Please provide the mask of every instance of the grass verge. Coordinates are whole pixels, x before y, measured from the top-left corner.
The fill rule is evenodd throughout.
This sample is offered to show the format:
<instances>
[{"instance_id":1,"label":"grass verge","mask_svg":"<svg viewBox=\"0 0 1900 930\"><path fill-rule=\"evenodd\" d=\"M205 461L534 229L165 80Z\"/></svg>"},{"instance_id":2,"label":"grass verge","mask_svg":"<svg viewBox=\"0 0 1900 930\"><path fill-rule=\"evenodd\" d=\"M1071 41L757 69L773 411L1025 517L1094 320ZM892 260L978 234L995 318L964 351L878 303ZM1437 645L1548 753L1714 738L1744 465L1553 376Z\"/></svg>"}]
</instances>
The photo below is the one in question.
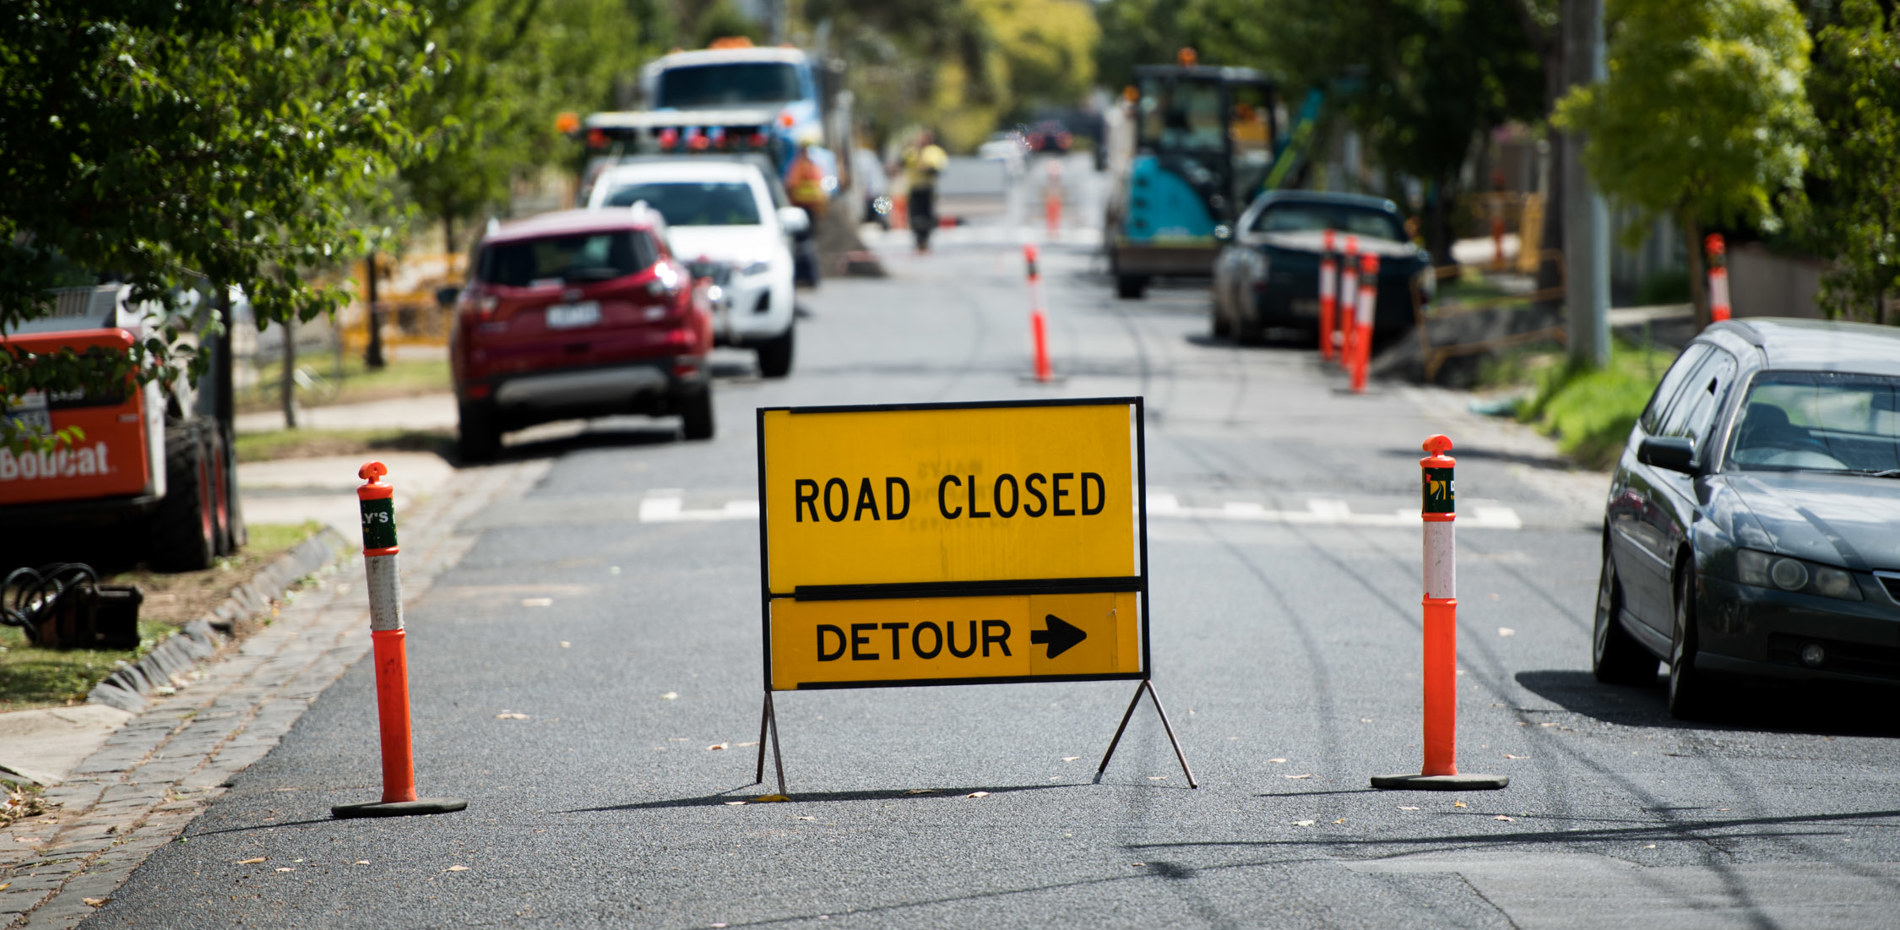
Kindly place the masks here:
<instances>
[{"instance_id":1,"label":"grass verge","mask_svg":"<svg viewBox=\"0 0 1900 930\"><path fill-rule=\"evenodd\" d=\"M391 359L383 369L370 370L358 355L344 357L339 376L335 356L326 354L300 359L297 367L303 376L298 392L299 403L311 407L387 399L449 390L452 382L449 363L446 358ZM239 408L244 412L278 409L279 404L282 364L278 362L259 365L257 386L240 393Z\"/></svg>"},{"instance_id":2,"label":"grass verge","mask_svg":"<svg viewBox=\"0 0 1900 930\"><path fill-rule=\"evenodd\" d=\"M312 521L295 525L251 524L249 544L239 554L221 559L211 568L197 572L169 573L130 571L105 576L101 583L139 586L144 593L139 619L140 647L128 650L42 649L29 644L21 628L0 625L0 712L73 704L84 700L88 691L121 663L135 661L165 635L214 609L232 589L322 528Z\"/></svg>"},{"instance_id":3,"label":"grass verge","mask_svg":"<svg viewBox=\"0 0 1900 930\"><path fill-rule=\"evenodd\" d=\"M448 457L454 447L455 435L449 430L421 430L397 428L333 430L298 429L237 434L235 446L239 463L389 451L429 452Z\"/></svg>"},{"instance_id":4,"label":"grass verge","mask_svg":"<svg viewBox=\"0 0 1900 930\"><path fill-rule=\"evenodd\" d=\"M1676 354L1675 350L1639 344L1619 338L1613 348L1610 364L1601 370L1569 363L1561 349L1535 349L1506 354L1487 364L1480 381L1491 387L1528 386L1529 394L1516 408L1516 416L1556 439L1561 450L1583 466L1602 469L1613 465L1655 387Z\"/></svg>"}]
</instances>

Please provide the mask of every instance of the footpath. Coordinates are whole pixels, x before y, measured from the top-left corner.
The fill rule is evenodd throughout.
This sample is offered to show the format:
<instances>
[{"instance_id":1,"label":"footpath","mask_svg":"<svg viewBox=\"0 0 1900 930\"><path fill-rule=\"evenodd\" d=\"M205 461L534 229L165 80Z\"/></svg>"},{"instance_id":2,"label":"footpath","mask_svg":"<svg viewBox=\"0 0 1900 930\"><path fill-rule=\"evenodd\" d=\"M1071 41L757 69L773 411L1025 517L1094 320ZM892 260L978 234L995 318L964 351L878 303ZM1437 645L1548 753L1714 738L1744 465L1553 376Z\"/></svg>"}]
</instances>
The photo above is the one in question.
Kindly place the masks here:
<instances>
[{"instance_id":1,"label":"footpath","mask_svg":"<svg viewBox=\"0 0 1900 930\"><path fill-rule=\"evenodd\" d=\"M0 715L0 762L51 784L40 796L49 811L0 829L0 927L72 928L105 902L151 852L176 838L190 821L225 790L229 778L268 753L322 691L368 652L370 643L367 595L357 548L355 471L369 455L248 464L239 469L243 511L250 522L322 520L348 540L347 555L314 572L281 598L268 625L184 676L168 676L182 688L156 687L139 714L99 704ZM396 487L405 602L424 596L439 573L455 564L475 541L454 528L494 501L538 481L551 464L539 459L457 471L431 454L374 455L388 464ZM359 424L349 411L333 408L332 415ZM412 409L437 398L407 402Z\"/></svg>"}]
</instances>

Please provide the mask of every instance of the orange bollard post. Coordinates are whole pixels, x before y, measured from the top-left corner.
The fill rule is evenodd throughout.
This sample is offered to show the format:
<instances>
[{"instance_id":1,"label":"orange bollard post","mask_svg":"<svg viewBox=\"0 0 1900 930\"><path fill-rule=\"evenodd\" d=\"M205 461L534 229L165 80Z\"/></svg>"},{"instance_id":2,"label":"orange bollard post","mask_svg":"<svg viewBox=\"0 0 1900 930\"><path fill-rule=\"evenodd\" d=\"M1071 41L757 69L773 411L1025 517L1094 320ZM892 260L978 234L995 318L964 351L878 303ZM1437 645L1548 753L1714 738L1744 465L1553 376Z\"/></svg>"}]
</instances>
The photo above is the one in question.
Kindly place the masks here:
<instances>
[{"instance_id":1,"label":"orange bollard post","mask_svg":"<svg viewBox=\"0 0 1900 930\"><path fill-rule=\"evenodd\" d=\"M908 230L909 226L908 205L908 196L901 194L892 198L891 217L892 226L899 230Z\"/></svg>"},{"instance_id":2,"label":"orange bollard post","mask_svg":"<svg viewBox=\"0 0 1900 930\"><path fill-rule=\"evenodd\" d=\"M1034 356L1034 369L1036 382L1046 383L1052 380L1052 372L1047 350L1046 320L1043 312L1038 264L1038 251L1034 244L1024 246L1031 300L1031 322Z\"/></svg>"},{"instance_id":3,"label":"orange bollard post","mask_svg":"<svg viewBox=\"0 0 1900 930\"><path fill-rule=\"evenodd\" d=\"M1379 260L1376 253L1367 253L1361 257L1361 272L1368 280L1359 289L1359 302L1353 313L1353 354L1349 362L1352 392L1364 393L1368 373L1371 339L1378 287Z\"/></svg>"},{"instance_id":4,"label":"orange bollard post","mask_svg":"<svg viewBox=\"0 0 1900 930\"><path fill-rule=\"evenodd\" d=\"M1454 459L1448 455L1453 442L1444 435L1433 435L1422 444L1428 456L1421 459L1424 582L1423 689L1423 766L1419 775L1373 776L1370 785L1380 789L1446 790L1500 790L1508 785L1509 777L1479 774L1458 774L1455 764L1456 682L1455 512Z\"/></svg>"},{"instance_id":5,"label":"orange bollard post","mask_svg":"<svg viewBox=\"0 0 1900 930\"><path fill-rule=\"evenodd\" d=\"M1358 302L1359 267L1358 241L1356 236L1348 235L1340 270L1341 278L1338 302L1338 334L1336 342L1339 352L1338 359L1342 366L1349 367L1351 363L1352 339L1355 329L1353 322Z\"/></svg>"},{"instance_id":6,"label":"orange bollard post","mask_svg":"<svg viewBox=\"0 0 1900 930\"><path fill-rule=\"evenodd\" d=\"M1062 205L1061 196L1059 192L1052 191L1045 196L1045 212L1046 232L1048 237L1053 240L1059 236L1061 223Z\"/></svg>"},{"instance_id":7,"label":"orange bollard post","mask_svg":"<svg viewBox=\"0 0 1900 930\"><path fill-rule=\"evenodd\" d=\"M1319 269L1318 299L1319 303L1319 349L1323 360L1331 360L1334 355L1333 336L1338 268L1334 255L1335 245L1335 231L1329 228L1324 231L1323 244Z\"/></svg>"},{"instance_id":8,"label":"orange bollard post","mask_svg":"<svg viewBox=\"0 0 1900 930\"><path fill-rule=\"evenodd\" d=\"M1709 263L1709 285L1712 322L1722 322L1731 318L1731 313L1724 239L1719 233L1711 233L1704 240Z\"/></svg>"},{"instance_id":9,"label":"orange bollard post","mask_svg":"<svg viewBox=\"0 0 1900 930\"><path fill-rule=\"evenodd\" d=\"M381 462L368 462L358 472L367 483L357 489L361 514L365 564L369 595L384 788L383 801L336 805L331 809L335 818L379 817L439 813L466 809L466 800L450 798L418 799L415 790L405 646L398 567L398 545L393 503L393 486L382 481L388 470Z\"/></svg>"}]
</instances>

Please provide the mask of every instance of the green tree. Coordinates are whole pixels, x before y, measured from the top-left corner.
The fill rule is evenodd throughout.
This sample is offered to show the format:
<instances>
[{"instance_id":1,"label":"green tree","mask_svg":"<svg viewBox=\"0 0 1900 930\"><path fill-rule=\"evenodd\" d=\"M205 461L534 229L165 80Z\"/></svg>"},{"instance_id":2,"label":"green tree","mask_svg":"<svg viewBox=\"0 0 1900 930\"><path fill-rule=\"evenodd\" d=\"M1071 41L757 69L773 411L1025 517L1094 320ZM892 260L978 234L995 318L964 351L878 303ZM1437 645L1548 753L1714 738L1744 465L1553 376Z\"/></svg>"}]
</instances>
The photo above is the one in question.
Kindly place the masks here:
<instances>
[{"instance_id":1,"label":"green tree","mask_svg":"<svg viewBox=\"0 0 1900 930\"><path fill-rule=\"evenodd\" d=\"M1717 3L1682 3L1671 0L1610 0L1607 7L1609 78L1598 84L1576 88L1558 104L1557 124L1586 134L1584 164L1607 196L1641 210L1674 218L1685 234L1698 326L1710 320L1701 239L1703 231L1717 224L1749 223L1771 231L1780 225L1773 199L1782 191L1800 187L1814 118L1802 81L1808 69L1810 42L1800 15L1788 0L1727 0Z\"/></svg>"},{"instance_id":2,"label":"green tree","mask_svg":"<svg viewBox=\"0 0 1900 930\"><path fill-rule=\"evenodd\" d=\"M451 57L429 89L413 99L404 119L429 133L434 145L419 149L401 165L401 178L409 195L426 215L441 222L447 249L460 250L457 224L507 202L512 183L559 161L566 144L554 131L555 114L565 110L586 111L608 105L616 76L628 75L656 51L653 40L672 25L656 3L642 0L422 0L433 22L426 39Z\"/></svg>"},{"instance_id":3,"label":"green tree","mask_svg":"<svg viewBox=\"0 0 1900 930\"><path fill-rule=\"evenodd\" d=\"M340 304L347 296L312 277L364 249L370 237L356 218L385 200L393 159L418 144L399 119L409 97L430 81L440 57L416 40L424 23L405 0L308 0L299 4L242 0L15 0L4 14L5 37L0 44L0 198L0 334L51 311L49 288L92 273L112 273L131 285L134 299L164 300L193 281L243 285L261 322L309 319ZM75 359L0 352L0 401L35 388L71 390L115 374ZM201 361L175 324L138 346L134 363L146 378Z\"/></svg>"},{"instance_id":4,"label":"green tree","mask_svg":"<svg viewBox=\"0 0 1900 930\"><path fill-rule=\"evenodd\" d=\"M1546 74L1540 53L1528 34L1526 6L1518 0L1393 0L1389 3L1336 5L1318 0L1272 0L1269 13L1252 24L1268 66L1296 89L1321 88L1329 94L1328 104L1360 131L1381 169L1423 180L1428 186L1426 238L1439 261L1450 261L1451 213L1463 168L1484 134L1510 121L1538 119L1544 112Z\"/></svg>"},{"instance_id":5,"label":"green tree","mask_svg":"<svg viewBox=\"0 0 1900 930\"><path fill-rule=\"evenodd\" d=\"M1900 286L1900 162L1894 155L1900 151L1900 10L1889 12L1872 0L1846 0L1839 7L1837 20L1819 31L1808 90L1821 130L1814 151L1815 190L1811 192L1810 237L1819 250L1835 259L1834 267L1824 275L1822 299L1831 315L1861 317L1884 323L1892 321L1885 308Z\"/></svg>"},{"instance_id":6,"label":"green tree","mask_svg":"<svg viewBox=\"0 0 1900 930\"><path fill-rule=\"evenodd\" d=\"M811 35L827 37L821 53L834 55L851 63L846 79L856 98L858 111L869 123L874 134L887 137L903 126L919 123L936 124L967 108L996 107L1008 101L1007 75L992 32L969 0L805 0L801 13Z\"/></svg>"}]
</instances>

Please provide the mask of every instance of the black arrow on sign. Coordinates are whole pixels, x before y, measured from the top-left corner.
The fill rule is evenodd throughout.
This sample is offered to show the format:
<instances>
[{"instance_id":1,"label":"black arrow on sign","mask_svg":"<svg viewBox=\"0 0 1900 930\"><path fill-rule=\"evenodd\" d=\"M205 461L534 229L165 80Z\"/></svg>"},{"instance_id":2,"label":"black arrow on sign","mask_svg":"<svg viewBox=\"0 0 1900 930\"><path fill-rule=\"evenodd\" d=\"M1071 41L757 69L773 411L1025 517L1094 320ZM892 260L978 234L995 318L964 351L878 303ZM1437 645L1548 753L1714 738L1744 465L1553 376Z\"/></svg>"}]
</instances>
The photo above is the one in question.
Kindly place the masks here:
<instances>
[{"instance_id":1,"label":"black arrow on sign","mask_svg":"<svg viewBox=\"0 0 1900 930\"><path fill-rule=\"evenodd\" d=\"M1047 658L1053 659L1088 637L1086 632L1050 613L1046 618L1046 629L1041 631L1031 630L1030 635L1031 644L1048 644Z\"/></svg>"}]
</instances>

